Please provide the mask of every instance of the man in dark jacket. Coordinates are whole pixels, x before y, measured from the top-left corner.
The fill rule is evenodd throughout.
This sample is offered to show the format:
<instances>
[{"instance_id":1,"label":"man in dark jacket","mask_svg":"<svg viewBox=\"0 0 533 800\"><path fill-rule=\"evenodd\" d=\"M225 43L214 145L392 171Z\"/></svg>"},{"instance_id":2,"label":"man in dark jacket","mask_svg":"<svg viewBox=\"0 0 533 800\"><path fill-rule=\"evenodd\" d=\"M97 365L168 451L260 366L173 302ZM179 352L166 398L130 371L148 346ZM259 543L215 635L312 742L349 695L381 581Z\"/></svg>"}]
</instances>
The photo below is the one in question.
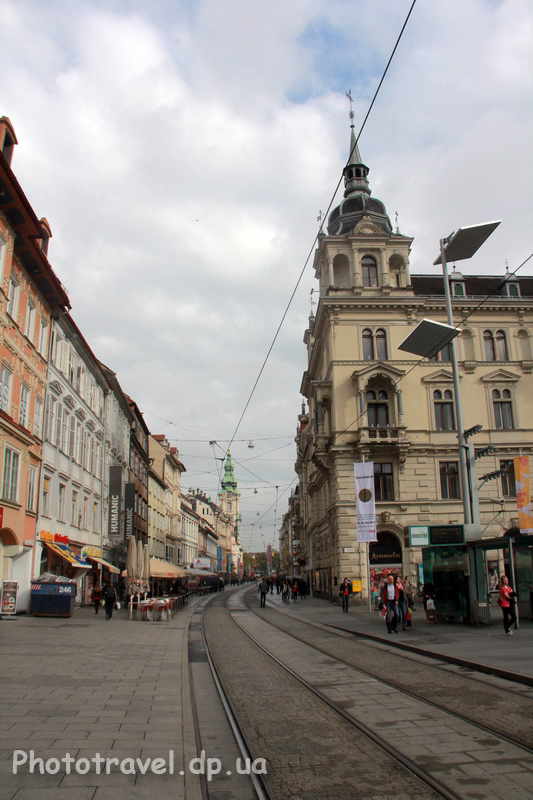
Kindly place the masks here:
<instances>
[{"instance_id":1,"label":"man in dark jacket","mask_svg":"<svg viewBox=\"0 0 533 800\"><path fill-rule=\"evenodd\" d=\"M266 596L269 590L269 585L267 581L263 578L260 584L259 583L258 593L260 593L260 607L262 608L266 607Z\"/></svg>"},{"instance_id":2,"label":"man in dark jacket","mask_svg":"<svg viewBox=\"0 0 533 800\"><path fill-rule=\"evenodd\" d=\"M342 611L348 613L349 607L349 602L352 591L351 583L348 578L345 578L340 587L339 594L341 598L342 602Z\"/></svg>"},{"instance_id":3,"label":"man in dark jacket","mask_svg":"<svg viewBox=\"0 0 533 800\"><path fill-rule=\"evenodd\" d=\"M397 633L399 587L395 582L395 578L393 574L388 574L387 581L382 588L381 597L381 605L386 608L386 622L388 633L392 632Z\"/></svg>"}]
</instances>

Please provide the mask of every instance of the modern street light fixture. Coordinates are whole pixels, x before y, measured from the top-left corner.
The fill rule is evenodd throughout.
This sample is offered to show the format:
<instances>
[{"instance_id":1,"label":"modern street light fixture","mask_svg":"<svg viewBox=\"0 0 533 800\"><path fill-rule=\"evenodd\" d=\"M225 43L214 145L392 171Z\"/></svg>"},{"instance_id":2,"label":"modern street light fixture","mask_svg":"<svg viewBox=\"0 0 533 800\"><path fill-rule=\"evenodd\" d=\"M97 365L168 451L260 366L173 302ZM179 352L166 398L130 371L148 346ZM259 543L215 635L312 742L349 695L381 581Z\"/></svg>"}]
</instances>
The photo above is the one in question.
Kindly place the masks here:
<instances>
[{"instance_id":1,"label":"modern street light fixture","mask_svg":"<svg viewBox=\"0 0 533 800\"><path fill-rule=\"evenodd\" d=\"M449 343L454 387L454 400L459 448L459 465L463 500L464 520L468 538L478 538L480 534L479 515L476 508L477 492L473 490L467 463L467 437L480 431L482 426L475 426L465 432L464 428L455 340L460 331L454 326L447 266L447 262L469 259L479 248L499 225L501 220L465 227L440 240L440 254L433 263L442 265L444 291L447 314L447 325L427 319L421 321L407 338L400 344L398 349L430 358ZM476 524L474 531L471 525L475 520Z\"/></svg>"}]
</instances>

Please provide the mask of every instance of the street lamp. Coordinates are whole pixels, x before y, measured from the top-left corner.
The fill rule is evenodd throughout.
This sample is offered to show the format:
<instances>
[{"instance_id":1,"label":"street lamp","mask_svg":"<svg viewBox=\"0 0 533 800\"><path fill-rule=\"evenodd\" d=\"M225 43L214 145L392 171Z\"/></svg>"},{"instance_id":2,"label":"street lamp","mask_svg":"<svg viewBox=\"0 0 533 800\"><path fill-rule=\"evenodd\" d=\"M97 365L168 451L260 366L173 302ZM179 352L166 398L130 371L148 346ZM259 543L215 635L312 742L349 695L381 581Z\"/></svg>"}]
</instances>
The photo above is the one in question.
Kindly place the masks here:
<instances>
[{"instance_id":1,"label":"street lamp","mask_svg":"<svg viewBox=\"0 0 533 800\"><path fill-rule=\"evenodd\" d=\"M473 255L501 222L495 221L487 223L461 228L446 238L440 240L440 254L433 263L442 265L444 290L447 313L447 325L426 319L419 323L408 337L400 344L398 349L430 358L449 343L454 387L454 398L459 448L459 461L465 526L472 525L473 517L477 518L477 513L473 515L471 501L473 494L467 465L465 429L464 429L457 360L455 345L455 338L460 332L454 327L447 266L448 260L455 261L468 259ZM475 430L469 429L468 434L472 434Z\"/></svg>"}]
</instances>

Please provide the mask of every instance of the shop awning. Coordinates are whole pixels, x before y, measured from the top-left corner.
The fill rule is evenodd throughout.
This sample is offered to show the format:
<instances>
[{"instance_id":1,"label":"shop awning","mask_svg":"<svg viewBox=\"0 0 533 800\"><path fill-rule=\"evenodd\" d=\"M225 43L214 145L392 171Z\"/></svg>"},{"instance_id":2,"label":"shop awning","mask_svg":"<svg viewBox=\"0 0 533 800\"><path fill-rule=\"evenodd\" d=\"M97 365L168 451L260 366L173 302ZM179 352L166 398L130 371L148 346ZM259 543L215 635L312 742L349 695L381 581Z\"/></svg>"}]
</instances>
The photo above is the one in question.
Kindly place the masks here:
<instances>
[{"instance_id":1,"label":"shop awning","mask_svg":"<svg viewBox=\"0 0 533 800\"><path fill-rule=\"evenodd\" d=\"M96 562L107 568L110 572L116 574L120 574L120 569L108 562L102 558L89 555L88 558L92 561Z\"/></svg>"},{"instance_id":2,"label":"shop awning","mask_svg":"<svg viewBox=\"0 0 533 800\"><path fill-rule=\"evenodd\" d=\"M172 563L161 560L154 557L150 557L150 577L155 578L168 578L173 579L186 576L186 571Z\"/></svg>"},{"instance_id":3,"label":"shop awning","mask_svg":"<svg viewBox=\"0 0 533 800\"><path fill-rule=\"evenodd\" d=\"M91 569L91 564L75 553L66 545L54 542L44 542L47 548L60 556L74 567L82 569Z\"/></svg>"}]
</instances>

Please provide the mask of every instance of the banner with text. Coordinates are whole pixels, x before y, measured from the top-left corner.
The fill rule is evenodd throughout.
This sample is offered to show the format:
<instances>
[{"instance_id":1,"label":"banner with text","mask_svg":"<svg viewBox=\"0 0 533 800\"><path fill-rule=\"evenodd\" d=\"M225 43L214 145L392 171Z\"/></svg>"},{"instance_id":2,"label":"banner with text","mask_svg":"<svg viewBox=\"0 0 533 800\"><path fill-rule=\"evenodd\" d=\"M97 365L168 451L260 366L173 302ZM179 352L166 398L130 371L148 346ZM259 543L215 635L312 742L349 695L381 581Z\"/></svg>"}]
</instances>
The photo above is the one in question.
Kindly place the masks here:
<instances>
[{"instance_id":1,"label":"banner with text","mask_svg":"<svg viewBox=\"0 0 533 800\"><path fill-rule=\"evenodd\" d=\"M116 541L120 536L121 498L122 474L122 470L121 466L115 465L109 466L109 505L108 528L109 538Z\"/></svg>"},{"instance_id":2,"label":"banner with text","mask_svg":"<svg viewBox=\"0 0 533 800\"><path fill-rule=\"evenodd\" d=\"M516 490L516 495L519 525L521 534L529 534L533 533L533 517L531 503L530 472L530 461L529 456L522 456L514 459L514 466Z\"/></svg>"},{"instance_id":3,"label":"banner with text","mask_svg":"<svg viewBox=\"0 0 533 800\"><path fill-rule=\"evenodd\" d=\"M135 506L135 483L126 483L124 493L124 524L125 538L128 539L135 534L134 520Z\"/></svg>"},{"instance_id":4,"label":"banner with text","mask_svg":"<svg viewBox=\"0 0 533 800\"><path fill-rule=\"evenodd\" d=\"M357 539L360 542L369 542L377 540L376 525L375 502L374 471L374 466L373 462L354 463L355 492L356 498L356 517Z\"/></svg>"}]
</instances>

